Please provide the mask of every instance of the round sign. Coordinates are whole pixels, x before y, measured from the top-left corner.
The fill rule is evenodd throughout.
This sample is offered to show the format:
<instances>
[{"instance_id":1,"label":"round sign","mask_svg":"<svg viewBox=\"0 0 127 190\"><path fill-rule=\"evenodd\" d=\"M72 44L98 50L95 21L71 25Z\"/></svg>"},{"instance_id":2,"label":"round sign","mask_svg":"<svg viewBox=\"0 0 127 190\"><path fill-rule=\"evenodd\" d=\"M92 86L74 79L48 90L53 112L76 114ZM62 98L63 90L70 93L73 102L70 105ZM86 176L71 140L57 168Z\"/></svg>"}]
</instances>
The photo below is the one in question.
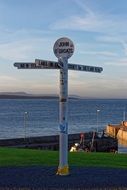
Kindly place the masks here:
<instances>
[{"instance_id":1,"label":"round sign","mask_svg":"<svg viewBox=\"0 0 127 190\"><path fill-rule=\"evenodd\" d=\"M59 58L61 57L63 58L67 58L67 59L71 57L73 55L74 49L74 45L72 41L69 39L64 37L59 39L55 42L53 49L54 53L58 59Z\"/></svg>"}]
</instances>

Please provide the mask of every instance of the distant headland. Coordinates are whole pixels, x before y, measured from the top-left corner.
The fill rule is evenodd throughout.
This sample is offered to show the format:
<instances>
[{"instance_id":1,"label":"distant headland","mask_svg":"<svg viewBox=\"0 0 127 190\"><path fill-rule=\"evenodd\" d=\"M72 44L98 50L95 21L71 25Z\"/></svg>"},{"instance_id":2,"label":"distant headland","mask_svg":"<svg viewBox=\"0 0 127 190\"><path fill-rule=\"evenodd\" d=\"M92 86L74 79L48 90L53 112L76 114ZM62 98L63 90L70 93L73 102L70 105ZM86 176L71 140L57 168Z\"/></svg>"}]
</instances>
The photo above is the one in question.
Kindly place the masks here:
<instances>
[{"instance_id":1,"label":"distant headland","mask_svg":"<svg viewBox=\"0 0 127 190\"><path fill-rule=\"evenodd\" d=\"M47 95L39 94L31 94L24 92L0 92L0 99L58 99L58 95L50 94L52 95L46 94ZM69 97L69 98L74 99L80 99L80 97L78 96L72 95L70 96Z\"/></svg>"}]
</instances>

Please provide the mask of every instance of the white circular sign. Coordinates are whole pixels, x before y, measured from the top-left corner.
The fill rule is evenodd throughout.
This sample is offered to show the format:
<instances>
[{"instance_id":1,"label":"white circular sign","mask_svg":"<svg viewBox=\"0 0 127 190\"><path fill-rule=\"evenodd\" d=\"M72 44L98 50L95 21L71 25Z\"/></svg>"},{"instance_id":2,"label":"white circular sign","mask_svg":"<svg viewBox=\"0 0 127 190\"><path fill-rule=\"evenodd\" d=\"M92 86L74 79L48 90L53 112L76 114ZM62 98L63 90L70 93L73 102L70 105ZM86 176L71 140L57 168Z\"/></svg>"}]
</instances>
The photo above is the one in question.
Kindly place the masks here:
<instances>
[{"instance_id":1,"label":"white circular sign","mask_svg":"<svg viewBox=\"0 0 127 190\"><path fill-rule=\"evenodd\" d=\"M64 37L59 39L55 42L53 49L54 53L58 59L59 58L61 57L63 58L67 58L67 59L71 57L73 55L74 51L74 45L72 41L69 39Z\"/></svg>"}]
</instances>

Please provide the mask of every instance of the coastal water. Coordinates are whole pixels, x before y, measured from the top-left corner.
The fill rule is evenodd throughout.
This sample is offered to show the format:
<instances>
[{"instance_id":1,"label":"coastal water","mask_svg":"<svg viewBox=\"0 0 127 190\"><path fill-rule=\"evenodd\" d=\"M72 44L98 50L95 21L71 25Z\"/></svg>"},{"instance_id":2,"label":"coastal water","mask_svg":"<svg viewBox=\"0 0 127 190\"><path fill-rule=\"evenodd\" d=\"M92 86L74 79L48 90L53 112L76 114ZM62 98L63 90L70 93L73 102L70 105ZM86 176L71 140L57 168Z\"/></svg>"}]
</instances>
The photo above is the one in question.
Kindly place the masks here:
<instances>
[{"instance_id":1,"label":"coastal water","mask_svg":"<svg viewBox=\"0 0 127 190\"><path fill-rule=\"evenodd\" d=\"M59 119L59 104L58 99L0 99L0 139L15 138L24 137L25 133L27 137L33 136L55 135L59 133L58 125ZM79 133L83 132L101 130L105 129L108 123L115 124L119 124L126 116L127 100L99 99L73 99L69 99L69 103L68 108L69 111L68 124L69 133Z\"/></svg>"}]
</instances>

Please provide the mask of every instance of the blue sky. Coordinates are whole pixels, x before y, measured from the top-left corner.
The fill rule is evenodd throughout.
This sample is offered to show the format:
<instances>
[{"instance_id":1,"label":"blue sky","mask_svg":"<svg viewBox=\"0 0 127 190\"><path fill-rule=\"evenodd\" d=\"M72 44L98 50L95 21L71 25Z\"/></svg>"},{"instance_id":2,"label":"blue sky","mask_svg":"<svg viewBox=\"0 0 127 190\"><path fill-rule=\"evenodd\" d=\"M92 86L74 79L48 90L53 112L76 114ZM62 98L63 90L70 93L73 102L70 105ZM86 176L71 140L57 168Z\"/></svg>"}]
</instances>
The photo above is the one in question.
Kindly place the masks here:
<instances>
[{"instance_id":1,"label":"blue sky","mask_svg":"<svg viewBox=\"0 0 127 190\"><path fill-rule=\"evenodd\" d=\"M59 94L59 70L17 70L13 65L14 62L28 61L33 63L36 58L47 60L57 60L53 52L53 45L58 38L67 37L71 39L75 46L75 51L73 56L69 60L70 63L82 64L84 65L99 66L103 67L104 71L100 74L83 72L69 71L69 94L79 95L84 97L121 98L127 98L127 0L67 0L0 0L0 92L7 91L15 92L22 91L29 93L40 94Z\"/></svg>"}]
</instances>

